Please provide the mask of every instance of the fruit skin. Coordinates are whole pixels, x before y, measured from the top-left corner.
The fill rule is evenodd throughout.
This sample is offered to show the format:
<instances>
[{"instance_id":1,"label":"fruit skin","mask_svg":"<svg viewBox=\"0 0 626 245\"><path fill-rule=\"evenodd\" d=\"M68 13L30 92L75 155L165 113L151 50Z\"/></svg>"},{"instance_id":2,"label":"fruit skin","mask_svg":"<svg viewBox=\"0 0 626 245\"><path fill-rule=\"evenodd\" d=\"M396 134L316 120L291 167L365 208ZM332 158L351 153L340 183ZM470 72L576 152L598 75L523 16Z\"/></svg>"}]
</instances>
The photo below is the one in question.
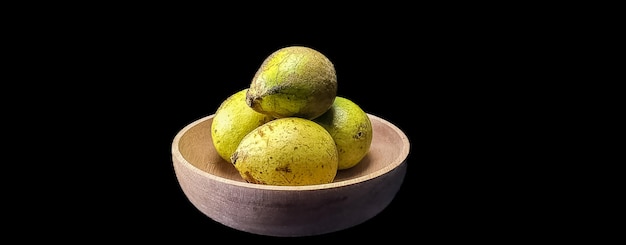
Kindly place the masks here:
<instances>
[{"instance_id":1,"label":"fruit skin","mask_svg":"<svg viewBox=\"0 0 626 245\"><path fill-rule=\"evenodd\" d=\"M310 120L296 117L290 117L276 119L258 127L244 137L231 157L231 161L244 180L250 183L269 185L296 186L331 183L336 176L338 165L338 153L334 141L328 132L320 125Z\"/></svg>"},{"instance_id":2,"label":"fruit skin","mask_svg":"<svg viewBox=\"0 0 626 245\"><path fill-rule=\"evenodd\" d=\"M339 159L338 170L351 168L358 164L367 154L371 145L373 134L372 124L366 112L357 104L351 100L343 97L337 96L331 108L325 113L313 121L323 126L330 134L333 138L338 150Z\"/></svg>"},{"instance_id":3,"label":"fruit skin","mask_svg":"<svg viewBox=\"0 0 626 245\"><path fill-rule=\"evenodd\" d=\"M231 163L230 157L243 137L252 130L261 125L274 119L276 119L268 115L256 112L245 103L245 96L248 89L243 89L231 95L221 103L216 111L212 122L211 131L212 140L216 150L221 157L228 162Z\"/></svg>"},{"instance_id":4,"label":"fruit skin","mask_svg":"<svg viewBox=\"0 0 626 245\"><path fill-rule=\"evenodd\" d=\"M324 55L318 51L308 47L300 46L288 46L275 51L266 58L256 72L249 87L246 100L248 106L261 113L268 114L276 118L289 117L298 117L312 119L319 116L329 109L335 98L337 91L337 80L336 73L333 63Z\"/></svg>"}]
</instances>

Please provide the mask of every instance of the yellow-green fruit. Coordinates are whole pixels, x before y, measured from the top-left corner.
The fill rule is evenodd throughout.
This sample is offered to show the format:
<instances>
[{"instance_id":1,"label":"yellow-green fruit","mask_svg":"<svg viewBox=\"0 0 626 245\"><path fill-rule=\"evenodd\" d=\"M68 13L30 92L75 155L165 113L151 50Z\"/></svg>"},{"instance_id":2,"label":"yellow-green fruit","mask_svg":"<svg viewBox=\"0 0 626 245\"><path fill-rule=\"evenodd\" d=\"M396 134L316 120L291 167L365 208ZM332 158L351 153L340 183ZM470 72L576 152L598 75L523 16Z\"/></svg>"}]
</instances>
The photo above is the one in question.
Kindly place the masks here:
<instances>
[{"instance_id":1,"label":"yellow-green fruit","mask_svg":"<svg viewBox=\"0 0 626 245\"><path fill-rule=\"evenodd\" d=\"M335 178L338 167L338 153L334 142L330 134L320 125L310 120L296 117L290 117L276 119L256 128L244 137L231 158L232 162L244 180L250 183L270 185L295 186L331 183Z\"/></svg>"},{"instance_id":2,"label":"yellow-green fruit","mask_svg":"<svg viewBox=\"0 0 626 245\"><path fill-rule=\"evenodd\" d=\"M321 125L330 133L336 144L338 151L339 160L338 169L340 170L350 168L358 164L367 154L371 145L373 133L371 122L365 111L358 105L354 102L344 97L337 96L331 108L325 113L313 121Z\"/></svg>"},{"instance_id":3,"label":"yellow-green fruit","mask_svg":"<svg viewBox=\"0 0 626 245\"><path fill-rule=\"evenodd\" d=\"M257 127L265 123L274 119L274 118L268 115L257 112L250 108L245 102L245 97L247 88L233 94L221 103L214 115L211 128L211 135L214 146L220 156L228 162L231 162L230 157L243 137L248 133Z\"/></svg>"},{"instance_id":4,"label":"yellow-green fruit","mask_svg":"<svg viewBox=\"0 0 626 245\"><path fill-rule=\"evenodd\" d=\"M332 104L337 92L337 80L336 73L333 63L323 54L318 51L308 47L298 46L288 46L275 51L265 59L255 74L249 87L246 100L248 105L256 111L278 118L287 117L298 117L312 119L324 113Z\"/></svg>"}]
</instances>

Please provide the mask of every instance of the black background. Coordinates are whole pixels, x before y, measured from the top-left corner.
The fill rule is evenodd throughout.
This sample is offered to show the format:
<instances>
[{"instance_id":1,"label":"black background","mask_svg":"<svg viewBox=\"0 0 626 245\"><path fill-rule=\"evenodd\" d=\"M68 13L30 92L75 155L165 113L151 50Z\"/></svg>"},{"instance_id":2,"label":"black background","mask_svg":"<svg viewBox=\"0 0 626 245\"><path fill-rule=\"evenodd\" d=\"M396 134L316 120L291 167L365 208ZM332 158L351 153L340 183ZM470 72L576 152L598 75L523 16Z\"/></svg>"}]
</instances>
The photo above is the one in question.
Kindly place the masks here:
<instances>
[{"instance_id":1,"label":"black background","mask_svg":"<svg viewBox=\"0 0 626 245\"><path fill-rule=\"evenodd\" d=\"M296 28L263 25L263 19L249 20L242 26L232 24L236 19L208 18L206 14L192 14L161 12L151 13L147 10L140 15L119 13L99 13L98 17L81 16L53 22L37 22L34 38L23 39L33 55L25 58L30 62L46 64L39 72L47 78L37 89L53 98L37 103L36 110L55 114L44 123L51 138L70 142L44 156L72 155L58 164L42 164L41 168L68 173L37 187L40 193L56 193L46 198L50 217L40 224L42 218L33 218L33 222L44 228L62 221L71 225L55 236L66 238L76 232L101 239L177 239L193 241L231 241L256 242L283 240L334 241L338 238L359 239L379 238L419 240L494 239L494 236L523 237L534 229L520 227L520 220L530 219L534 204L521 197L519 182L512 181L524 167L525 153L520 151L518 139L530 130L520 124L532 125L520 110L519 90L524 91L527 66L520 57L530 56L533 40L510 31L509 24L496 25L476 19L466 22L459 19L408 18L400 17L382 22L376 18L338 23L294 23ZM214 113L221 102L233 93L247 87L264 58L277 49L292 45L308 46L322 52L334 63L338 81L338 95L350 98L368 112L395 124L408 136L411 146L405 180L392 203L378 215L362 224L342 231L313 237L280 239L245 233L218 224L198 211L186 198L178 184L171 161L171 144L175 134L191 122ZM30 212L35 216L44 215L38 212ZM61 199L60 193L70 193ZM49 89L62 92L48 93Z\"/></svg>"}]
</instances>

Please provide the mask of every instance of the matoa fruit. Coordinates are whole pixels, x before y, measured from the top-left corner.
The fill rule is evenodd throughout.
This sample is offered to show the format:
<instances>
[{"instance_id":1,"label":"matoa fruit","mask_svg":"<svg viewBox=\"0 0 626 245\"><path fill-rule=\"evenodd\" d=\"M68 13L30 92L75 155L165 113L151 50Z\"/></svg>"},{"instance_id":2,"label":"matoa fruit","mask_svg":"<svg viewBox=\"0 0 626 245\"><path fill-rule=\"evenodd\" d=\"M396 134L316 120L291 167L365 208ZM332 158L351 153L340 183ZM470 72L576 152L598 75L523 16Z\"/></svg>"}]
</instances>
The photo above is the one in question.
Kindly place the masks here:
<instances>
[{"instance_id":1,"label":"matoa fruit","mask_svg":"<svg viewBox=\"0 0 626 245\"><path fill-rule=\"evenodd\" d=\"M330 134L320 125L310 120L296 117L286 117L270 121L256 128L244 137L231 157L231 161L243 179L249 183L268 185L296 186L332 183L338 170L338 154L336 146Z\"/></svg>"},{"instance_id":2,"label":"matoa fruit","mask_svg":"<svg viewBox=\"0 0 626 245\"><path fill-rule=\"evenodd\" d=\"M256 72L250 84L246 98L246 104L258 112L270 115L276 118L291 117L299 117L307 119L314 119L328 110L332 104L337 94L337 78L334 65L324 54L312 48L301 46L289 46L277 50L266 58Z\"/></svg>"},{"instance_id":3,"label":"matoa fruit","mask_svg":"<svg viewBox=\"0 0 626 245\"><path fill-rule=\"evenodd\" d=\"M211 127L211 135L214 146L218 154L229 163L231 162L230 157L238 145L245 135L257 127L265 123L274 119L272 116L258 112L246 105L245 98L247 89L243 89L231 95L221 103L215 113Z\"/></svg>"},{"instance_id":4,"label":"matoa fruit","mask_svg":"<svg viewBox=\"0 0 626 245\"><path fill-rule=\"evenodd\" d=\"M371 145L373 134L372 124L366 112L357 104L348 98L338 96L329 110L322 115L313 120L324 127L332 136L337 147L339 160L338 168L339 170L351 168L358 164L367 154Z\"/></svg>"}]
</instances>

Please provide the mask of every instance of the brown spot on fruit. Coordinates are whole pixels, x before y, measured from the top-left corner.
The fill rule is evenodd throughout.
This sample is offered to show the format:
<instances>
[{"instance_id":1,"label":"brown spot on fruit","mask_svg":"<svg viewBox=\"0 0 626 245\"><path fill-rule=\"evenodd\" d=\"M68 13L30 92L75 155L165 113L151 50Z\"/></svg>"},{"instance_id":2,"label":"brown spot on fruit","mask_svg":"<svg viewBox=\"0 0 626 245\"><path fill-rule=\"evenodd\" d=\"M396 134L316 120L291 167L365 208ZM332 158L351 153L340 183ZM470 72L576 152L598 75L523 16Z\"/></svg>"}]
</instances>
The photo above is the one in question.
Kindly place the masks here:
<instances>
[{"instance_id":1,"label":"brown spot on fruit","mask_svg":"<svg viewBox=\"0 0 626 245\"><path fill-rule=\"evenodd\" d=\"M260 184L265 184L265 183L259 180L255 179L253 175L248 171L247 170L244 174L244 180L249 183Z\"/></svg>"},{"instance_id":2,"label":"brown spot on fruit","mask_svg":"<svg viewBox=\"0 0 626 245\"><path fill-rule=\"evenodd\" d=\"M291 168L290 170L289 165L286 165L284 166L275 167L277 168L274 170L278 171L287 172L287 173L291 172Z\"/></svg>"},{"instance_id":3,"label":"brown spot on fruit","mask_svg":"<svg viewBox=\"0 0 626 245\"><path fill-rule=\"evenodd\" d=\"M259 136L262 137L264 137L265 132L264 134L263 130L258 129L260 130L257 131Z\"/></svg>"},{"instance_id":4,"label":"brown spot on fruit","mask_svg":"<svg viewBox=\"0 0 626 245\"><path fill-rule=\"evenodd\" d=\"M238 153L236 150L231 157L231 161L233 165L235 165L237 160L238 160Z\"/></svg>"}]
</instances>

